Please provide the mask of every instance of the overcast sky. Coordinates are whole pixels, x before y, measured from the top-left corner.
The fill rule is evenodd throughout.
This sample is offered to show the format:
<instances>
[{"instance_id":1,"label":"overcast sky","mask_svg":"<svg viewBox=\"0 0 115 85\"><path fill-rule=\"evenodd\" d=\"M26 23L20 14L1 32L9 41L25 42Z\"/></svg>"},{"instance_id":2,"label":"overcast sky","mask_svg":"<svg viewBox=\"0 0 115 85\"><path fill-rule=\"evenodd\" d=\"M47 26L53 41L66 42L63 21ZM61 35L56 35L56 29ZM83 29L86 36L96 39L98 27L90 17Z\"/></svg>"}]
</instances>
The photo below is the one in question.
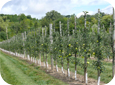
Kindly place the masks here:
<instances>
[{"instance_id":1,"label":"overcast sky","mask_svg":"<svg viewBox=\"0 0 115 85\"><path fill-rule=\"evenodd\" d=\"M3 5L2 10L1 8L0 13L7 14L19 14L24 13L26 15L31 15L31 16L39 19L45 16L46 13L52 10L56 10L57 11L63 15L65 15L76 14L78 18L81 14L83 14L82 10L83 11L88 11L90 15L91 14L97 13L98 8L102 10L100 11L110 14L112 13L112 5L104 0L12 0Z\"/></svg>"}]
</instances>

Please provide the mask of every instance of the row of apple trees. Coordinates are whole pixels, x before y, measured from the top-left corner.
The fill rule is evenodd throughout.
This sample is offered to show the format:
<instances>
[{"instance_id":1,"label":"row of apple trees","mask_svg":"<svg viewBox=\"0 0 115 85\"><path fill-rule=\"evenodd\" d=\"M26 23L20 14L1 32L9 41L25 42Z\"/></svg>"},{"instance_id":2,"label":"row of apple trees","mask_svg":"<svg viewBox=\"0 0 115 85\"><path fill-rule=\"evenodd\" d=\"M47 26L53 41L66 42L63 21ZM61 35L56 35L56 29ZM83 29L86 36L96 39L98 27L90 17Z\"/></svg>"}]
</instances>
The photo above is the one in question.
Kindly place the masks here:
<instances>
[{"instance_id":1,"label":"row of apple trees","mask_svg":"<svg viewBox=\"0 0 115 85\"><path fill-rule=\"evenodd\" d=\"M69 25L69 20L68 18L67 25L67 30L65 31L62 30L66 28L63 28L61 21L59 23L59 27L58 31L56 31L54 25L53 27L51 23L51 26L32 30L22 33L19 34L7 40L0 43L0 48L11 51L15 53L16 52L21 54L25 54L25 56L30 55L28 56L34 57L38 59L42 59L40 58L43 57L43 61L46 65L47 68L48 60L46 59L50 58L52 59L53 57L54 63L53 61L51 62L52 66L52 70L54 68L53 65L56 64L56 68L58 72L57 63L60 63L62 67L62 72L64 73L63 67L64 63L67 63L67 76L70 77L69 64L71 63L75 64L75 79L77 79L76 75L78 69L77 68L78 64L79 65L83 68L84 68L84 79L85 83L87 83L86 79L87 75L87 69L89 62L86 60L92 56L96 58L97 60L99 57L99 61L96 60L92 63L94 68L100 71L100 73L103 72L104 68L103 64L101 61L105 58L112 56L111 47L111 35L109 31L109 33L102 28L100 28L100 32L98 35L98 29L94 31L89 29L92 29L88 27L85 26L85 24L83 29L76 28L77 25L74 23L72 24L76 26L75 27L74 31L73 29L73 34L70 34ZM84 58L84 62L81 61L77 58L80 57ZM75 16L75 22L77 21ZM86 19L87 18L84 18L84 22Z\"/></svg>"}]
</instances>

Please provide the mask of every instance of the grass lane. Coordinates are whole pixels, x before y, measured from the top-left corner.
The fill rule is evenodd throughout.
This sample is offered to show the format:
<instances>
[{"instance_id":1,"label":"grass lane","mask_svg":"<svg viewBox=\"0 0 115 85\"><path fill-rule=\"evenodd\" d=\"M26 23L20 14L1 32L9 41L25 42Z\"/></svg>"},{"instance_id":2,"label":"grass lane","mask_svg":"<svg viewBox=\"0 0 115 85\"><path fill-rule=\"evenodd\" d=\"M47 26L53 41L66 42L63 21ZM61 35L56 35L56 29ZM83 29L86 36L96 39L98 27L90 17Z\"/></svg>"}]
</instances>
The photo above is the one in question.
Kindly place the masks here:
<instances>
[{"instance_id":1,"label":"grass lane","mask_svg":"<svg viewBox=\"0 0 115 85\"><path fill-rule=\"evenodd\" d=\"M105 68L103 73L101 73L101 81L105 83L109 83L112 79L112 63L111 62L107 62L103 61L103 64ZM88 58L88 62L90 62L90 65L89 63L87 70L89 79L90 78L92 78L97 80L97 70L94 69L92 65L93 60L89 59ZM81 68L82 67L78 65L77 68L77 73L81 75L84 75L84 70L85 69ZM70 71L75 72L75 67L74 62L73 64L70 60L69 68L70 66ZM67 69L67 61L65 58L64 63L64 69ZM82 63L84 60L84 58L78 57L78 58ZM48 60L49 64L51 64L51 60L49 56L48 55ZM61 69L61 65L58 61L58 65ZM42 60L43 60L43 59L42 58ZM61 60L60 59L60 61L61 61Z\"/></svg>"},{"instance_id":2,"label":"grass lane","mask_svg":"<svg viewBox=\"0 0 115 85\"><path fill-rule=\"evenodd\" d=\"M27 75L30 79L35 80L31 82L34 82L38 84L36 85L45 84L43 85L48 84L58 85L58 82L62 83L59 85L64 85L64 83L59 81L60 80L53 81L55 80L51 80L53 79L48 77L50 76L46 76L45 72L44 72L40 70L39 71L39 67L34 68L32 65L26 64L27 63L23 60L19 60L18 58L12 57L2 53L1 55L6 57L7 59L2 58L0 57L0 62L4 63L4 65L3 67L2 65L2 70L4 66L5 70L6 69L7 69L4 73L5 76L8 71L8 74L11 70L10 71L8 67L8 69L6 68L8 66L3 62L5 61L3 60L7 60L8 62L8 60L12 62L12 64L14 64L16 68L20 69L22 72L22 73ZM105 69L103 73L101 73L101 81L105 83L107 83L111 81L112 79L112 63L108 62L103 62ZM90 66L89 64L87 71L88 69L88 77L93 78L97 80L97 70L94 69L91 64L93 61L94 60L88 59L88 62L90 62ZM76 72L79 74L84 75L84 71L83 68L82 68L79 66L77 66L78 71ZM13 76L11 80L16 80L14 81L18 82L18 79L14 77L17 75L15 74L13 74L12 71L9 75L9 76ZM70 71L74 72L75 71L74 66L74 65L71 61L70 64ZM67 69L67 62L68 61L64 60L64 69ZM48 60L49 64L51 64L50 57L49 55ZM79 57L80 61L84 61L84 59ZM61 67L61 65L58 61L58 66ZM21 83L23 82L20 82L20 79L19 82L19 84L24 85L22 84ZM6 80L8 79L6 78L5 78ZM9 81L11 82L10 79ZM17 83L16 85L18 85ZM42 75L39 75L40 74ZM46 77L43 77L44 76ZM5 66L6 65L6 67Z\"/></svg>"},{"instance_id":3,"label":"grass lane","mask_svg":"<svg viewBox=\"0 0 115 85\"><path fill-rule=\"evenodd\" d=\"M27 64L26 61L22 60L19 60L18 58L10 56L1 52L0 55L0 66L1 64L0 69L2 70L0 70L2 74L1 74L4 80L8 83L14 85L68 85L63 82L57 79L56 79L49 75L44 72L37 67L36 68L31 65Z\"/></svg>"}]
</instances>

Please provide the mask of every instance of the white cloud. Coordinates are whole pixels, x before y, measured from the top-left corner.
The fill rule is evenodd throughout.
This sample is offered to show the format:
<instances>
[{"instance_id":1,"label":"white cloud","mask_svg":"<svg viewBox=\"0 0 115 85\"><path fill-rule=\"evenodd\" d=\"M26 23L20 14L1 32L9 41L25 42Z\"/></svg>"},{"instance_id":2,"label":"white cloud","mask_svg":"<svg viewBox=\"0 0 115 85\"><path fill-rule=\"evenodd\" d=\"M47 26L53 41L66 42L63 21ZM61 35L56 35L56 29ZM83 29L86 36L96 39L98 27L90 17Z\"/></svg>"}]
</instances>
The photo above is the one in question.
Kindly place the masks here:
<instances>
[{"instance_id":1,"label":"white cloud","mask_svg":"<svg viewBox=\"0 0 115 85\"><path fill-rule=\"evenodd\" d=\"M92 15L96 13L93 11L88 11L88 15ZM81 15L84 15L84 13L82 12L78 13L77 15L78 19Z\"/></svg>"},{"instance_id":2,"label":"white cloud","mask_svg":"<svg viewBox=\"0 0 115 85\"><path fill-rule=\"evenodd\" d=\"M2 7L2 6L11 0L3 0L1 1L0 2L0 12Z\"/></svg>"},{"instance_id":3,"label":"white cloud","mask_svg":"<svg viewBox=\"0 0 115 85\"><path fill-rule=\"evenodd\" d=\"M113 9L111 8L113 8L112 5L110 5L108 6L103 9L101 9L101 12L103 12L107 14L112 14Z\"/></svg>"},{"instance_id":4,"label":"white cloud","mask_svg":"<svg viewBox=\"0 0 115 85\"><path fill-rule=\"evenodd\" d=\"M115 8L115 1L113 0L104 0L108 2Z\"/></svg>"},{"instance_id":5,"label":"white cloud","mask_svg":"<svg viewBox=\"0 0 115 85\"><path fill-rule=\"evenodd\" d=\"M81 15L84 15L84 13L82 12L78 13L77 15L78 19Z\"/></svg>"},{"instance_id":6,"label":"white cloud","mask_svg":"<svg viewBox=\"0 0 115 85\"><path fill-rule=\"evenodd\" d=\"M46 15L44 14L48 12L48 11L55 10L59 12L63 15L66 15L76 13L76 8L75 10L72 8L77 7L84 5L88 5L86 6L91 5L105 4L108 3L103 0L13 0L5 4L0 12L0 13L11 14L18 14L23 13L27 15L31 15L33 17L41 18ZM88 12L91 14L92 14L92 11ZM77 14L80 15L80 14L81 13Z\"/></svg>"},{"instance_id":7,"label":"white cloud","mask_svg":"<svg viewBox=\"0 0 115 85\"><path fill-rule=\"evenodd\" d=\"M100 11L105 13L108 14L112 14L113 13L113 9L112 5L110 5L102 9L100 9ZM94 10L96 11L88 11L89 13L87 14L92 15L98 12L98 10ZM77 14L77 17L80 17L81 15L85 15L83 14L85 13L81 12Z\"/></svg>"},{"instance_id":8,"label":"white cloud","mask_svg":"<svg viewBox=\"0 0 115 85\"><path fill-rule=\"evenodd\" d=\"M72 4L76 4L80 6L83 5L97 5L106 4L108 3L104 0L71 0Z\"/></svg>"},{"instance_id":9,"label":"white cloud","mask_svg":"<svg viewBox=\"0 0 115 85\"><path fill-rule=\"evenodd\" d=\"M7 3L2 9L0 13L10 14L14 14L15 13L19 14L24 12L26 14L36 15L36 16L45 14L46 13L49 11L54 10L59 11L61 13L67 13L68 10L71 9L71 5L67 5L72 2L69 1L71 0L66 1L68 0L52 0L54 1L50 0L12 0L12 1Z\"/></svg>"}]
</instances>

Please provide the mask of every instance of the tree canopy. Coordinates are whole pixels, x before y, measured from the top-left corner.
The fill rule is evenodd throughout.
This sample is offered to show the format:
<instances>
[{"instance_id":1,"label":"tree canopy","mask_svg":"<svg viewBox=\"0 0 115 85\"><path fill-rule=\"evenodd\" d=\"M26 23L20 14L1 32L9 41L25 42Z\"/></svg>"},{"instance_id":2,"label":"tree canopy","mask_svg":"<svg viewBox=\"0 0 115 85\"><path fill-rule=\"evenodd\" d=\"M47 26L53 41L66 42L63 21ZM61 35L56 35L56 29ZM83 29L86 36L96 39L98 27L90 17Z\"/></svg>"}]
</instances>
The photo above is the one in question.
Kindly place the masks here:
<instances>
[{"instance_id":1,"label":"tree canopy","mask_svg":"<svg viewBox=\"0 0 115 85\"><path fill-rule=\"evenodd\" d=\"M73 29L75 29L75 22L74 24L75 18L75 14L67 15L62 15L58 12L54 10L47 12L45 16L41 19L32 18L31 15L20 14L18 16L17 14L13 15L4 14L0 14L0 34L3 34L4 36L4 37L0 35L1 40L5 40L6 39L4 34L6 33L6 27L7 29L7 33L9 38L12 37L18 33L21 33L25 31L36 29L41 29L41 28L46 26L49 30L49 24L52 23L54 28L55 28L56 31L59 31L59 21L61 21L62 28L65 32L67 29L67 21L69 21L69 30L71 35L73 33ZM107 32L109 30L110 26L110 22L113 23L112 15L104 14L106 13L101 12L100 15L100 20L101 18L100 24L102 28L103 25L103 30L104 28ZM89 29L93 31L95 30L96 32L96 28L98 25L98 17L97 19L98 13L97 13L93 15L89 15L85 16L87 17L87 27L91 28ZM76 19L76 27L79 31L79 29L83 29L84 27L84 16L82 15L78 18L77 16Z\"/></svg>"}]
</instances>

